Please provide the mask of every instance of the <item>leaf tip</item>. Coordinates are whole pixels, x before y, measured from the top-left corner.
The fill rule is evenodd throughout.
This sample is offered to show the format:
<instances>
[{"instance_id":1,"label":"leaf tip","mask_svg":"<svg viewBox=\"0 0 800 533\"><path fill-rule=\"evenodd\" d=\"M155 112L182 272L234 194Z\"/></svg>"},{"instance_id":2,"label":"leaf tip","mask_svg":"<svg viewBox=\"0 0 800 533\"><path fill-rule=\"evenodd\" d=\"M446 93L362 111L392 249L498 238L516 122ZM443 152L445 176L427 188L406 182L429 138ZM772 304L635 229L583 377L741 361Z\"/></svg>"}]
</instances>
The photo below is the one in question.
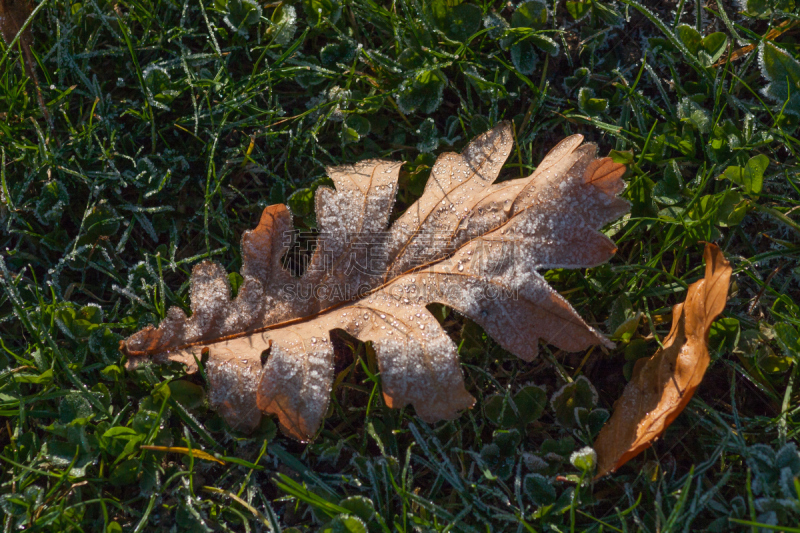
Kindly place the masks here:
<instances>
[{"instance_id":1,"label":"leaf tip","mask_svg":"<svg viewBox=\"0 0 800 533\"><path fill-rule=\"evenodd\" d=\"M594 186L609 196L614 196L620 192L624 186L624 182L621 179L626 170L626 165L615 162L609 157L593 160L587 167L584 173L584 182Z\"/></svg>"}]
</instances>

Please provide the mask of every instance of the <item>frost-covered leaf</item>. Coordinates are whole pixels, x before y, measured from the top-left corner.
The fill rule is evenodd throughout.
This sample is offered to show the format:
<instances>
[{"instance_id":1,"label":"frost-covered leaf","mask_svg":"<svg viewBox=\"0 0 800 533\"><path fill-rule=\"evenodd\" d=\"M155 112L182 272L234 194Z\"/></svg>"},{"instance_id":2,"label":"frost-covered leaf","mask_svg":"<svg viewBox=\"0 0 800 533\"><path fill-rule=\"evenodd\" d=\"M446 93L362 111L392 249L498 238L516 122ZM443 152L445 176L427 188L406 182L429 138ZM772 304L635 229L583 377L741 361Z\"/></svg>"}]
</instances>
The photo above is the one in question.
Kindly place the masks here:
<instances>
[{"instance_id":1,"label":"frost-covered leaf","mask_svg":"<svg viewBox=\"0 0 800 533\"><path fill-rule=\"evenodd\" d=\"M650 358L638 360L633 371L633 378L626 387L621 398L615 403L613 415L601 431L594 445L598 455L598 476L602 476L617 469L649 446L659 437L686 406L701 381L709 362L708 337L711 324L725 307L732 269L720 249L712 244L707 244L704 254L706 263L705 278L689 286L686 301L673 307L673 325L661 348Z\"/></svg>"},{"instance_id":2,"label":"frost-covered leaf","mask_svg":"<svg viewBox=\"0 0 800 533\"><path fill-rule=\"evenodd\" d=\"M497 39L501 37L510 26L507 21L495 12L490 12L484 17L483 21L484 27L488 29L488 34L491 39Z\"/></svg>"},{"instance_id":3,"label":"frost-covered leaf","mask_svg":"<svg viewBox=\"0 0 800 533\"><path fill-rule=\"evenodd\" d=\"M771 13L770 4L769 0L740 0L739 3L744 13L753 17L763 17Z\"/></svg>"},{"instance_id":4,"label":"frost-covered leaf","mask_svg":"<svg viewBox=\"0 0 800 533\"><path fill-rule=\"evenodd\" d=\"M570 457L570 463L577 468L585 472L589 472L593 471L597 463L597 453L592 448L587 446L572 453Z\"/></svg>"},{"instance_id":5,"label":"frost-covered leaf","mask_svg":"<svg viewBox=\"0 0 800 533\"><path fill-rule=\"evenodd\" d=\"M615 27L621 27L625 19L625 17L615 9L605 4L598 1L592 1L591 4L592 17L602 21L606 26Z\"/></svg>"},{"instance_id":6,"label":"frost-covered leaf","mask_svg":"<svg viewBox=\"0 0 800 533\"><path fill-rule=\"evenodd\" d=\"M686 24L680 24L675 29L675 35L684 45L689 51L691 53L696 55L702 44L702 37L696 29Z\"/></svg>"},{"instance_id":7,"label":"frost-covered leaf","mask_svg":"<svg viewBox=\"0 0 800 533\"><path fill-rule=\"evenodd\" d=\"M481 22L482 12L481 8L476 5L467 3L463 3L450 7L446 6L446 2L440 1L439 3L444 7L439 12L443 15L437 18L437 23L447 36L457 41L465 42L480 28Z\"/></svg>"},{"instance_id":8,"label":"frost-covered leaf","mask_svg":"<svg viewBox=\"0 0 800 533\"><path fill-rule=\"evenodd\" d=\"M557 56L561 47L550 37L544 34L539 33L535 33L528 36L527 40L537 47L546 52L552 56Z\"/></svg>"},{"instance_id":9,"label":"frost-covered leaf","mask_svg":"<svg viewBox=\"0 0 800 533\"><path fill-rule=\"evenodd\" d=\"M544 476L537 473L525 475L523 484L525 492L530 499L538 506L550 505L556 501L556 491L551 482Z\"/></svg>"},{"instance_id":10,"label":"frost-covered leaf","mask_svg":"<svg viewBox=\"0 0 800 533\"><path fill-rule=\"evenodd\" d=\"M708 133L711 125L711 118L707 110L689 97L684 97L680 102L678 108L678 114L681 120L685 121L692 125L702 133Z\"/></svg>"},{"instance_id":11,"label":"frost-covered leaf","mask_svg":"<svg viewBox=\"0 0 800 533\"><path fill-rule=\"evenodd\" d=\"M447 78L441 70L437 69L422 72L405 81L400 87L397 99L397 103L403 113L410 114L416 111L427 114L433 113L438 108L442 101L443 91L447 84Z\"/></svg>"},{"instance_id":12,"label":"frost-covered leaf","mask_svg":"<svg viewBox=\"0 0 800 533\"><path fill-rule=\"evenodd\" d=\"M270 20L272 24L270 30L276 44L285 45L289 43L293 38L297 28L297 17L295 8L293 6L281 3L274 11Z\"/></svg>"},{"instance_id":13,"label":"frost-covered leaf","mask_svg":"<svg viewBox=\"0 0 800 533\"><path fill-rule=\"evenodd\" d=\"M49 181L42 187L42 191L35 205L34 214L42 225L49 225L59 220L65 207L69 204L69 195L66 189L58 180Z\"/></svg>"},{"instance_id":14,"label":"frost-covered leaf","mask_svg":"<svg viewBox=\"0 0 800 533\"><path fill-rule=\"evenodd\" d=\"M576 69L573 75L564 78L564 87L568 93L588 84L591 79L591 70L585 67L581 67Z\"/></svg>"},{"instance_id":15,"label":"frost-covered leaf","mask_svg":"<svg viewBox=\"0 0 800 533\"><path fill-rule=\"evenodd\" d=\"M608 106L608 99L594 98L594 92L591 88L583 87L578 90L578 101L580 109L590 115L597 115L605 112Z\"/></svg>"},{"instance_id":16,"label":"frost-covered leaf","mask_svg":"<svg viewBox=\"0 0 800 533\"><path fill-rule=\"evenodd\" d=\"M709 66L720 58L727 48L728 42L728 38L723 32L715 32L703 38L702 43L703 52L707 55L707 64L703 66Z\"/></svg>"},{"instance_id":17,"label":"frost-covered leaf","mask_svg":"<svg viewBox=\"0 0 800 533\"><path fill-rule=\"evenodd\" d=\"M260 5L253 0L227 0L224 4L224 9L226 14L223 19L227 26L242 37L248 38L248 28L258 23L262 13Z\"/></svg>"},{"instance_id":18,"label":"frost-covered leaf","mask_svg":"<svg viewBox=\"0 0 800 533\"><path fill-rule=\"evenodd\" d=\"M363 496L351 496L340 501L339 506L349 510L354 515L361 519L366 523L370 522L376 514L374 503L369 499Z\"/></svg>"},{"instance_id":19,"label":"frost-covered leaf","mask_svg":"<svg viewBox=\"0 0 800 533\"><path fill-rule=\"evenodd\" d=\"M362 519L353 515L340 514L333 518L327 526L321 530L325 533L367 533L368 530L366 525Z\"/></svg>"},{"instance_id":20,"label":"frost-covered leaf","mask_svg":"<svg viewBox=\"0 0 800 533\"><path fill-rule=\"evenodd\" d=\"M337 64L349 64L355 56L357 48L354 42L349 40L342 40L330 43L323 47L320 53L320 58L323 65L329 66L333 66Z\"/></svg>"},{"instance_id":21,"label":"frost-covered leaf","mask_svg":"<svg viewBox=\"0 0 800 533\"><path fill-rule=\"evenodd\" d=\"M504 123L478 137L461 152L439 155L421 198L388 227L401 164L373 159L327 171L337 189L319 186L315 198L319 239L304 276L295 278L281 266L292 227L291 214L284 204L266 207L257 228L242 235L242 282L236 297L231 300L228 275L220 265L206 261L194 267L191 285L191 317L173 307L158 328L147 327L121 343L130 368L147 360L184 362L192 372L203 359L210 385L209 402L234 426L248 431L256 427L263 413L275 414L286 432L297 439L312 438L326 414L333 378L332 330L342 330L358 339L371 342L378 361L385 402L392 408L412 404L421 418L429 422L452 418L475 402L464 385L455 345L425 306L433 302L445 304L474 320L503 347L526 361L535 358L539 338L569 352L582 350L593 344L613 344L587 324L538 274L539 269L588 267L605 262L615 251L615 244L596 229L626 212L629 204L616 196L623 186L624 167L606 158L596 160L596 145L581 145L582 136L572 135L553 148L530 177L494 183L513 145L511 125Z\"/></svg>"},{"instance_id":22,"label":"frost-covered leaf","mask_svg":"<svg viewBox=\"0 0 800 533\"><path fill-rule=\"evenodd\" d=\"M670 206L679 203L681 199L681 192L684 186L682 175L679 166L672 160L669 165L665 167L662 179L656 183L652 191L652 196L655 201L662 204Z\"/></svg>"},{"instance_id":23,"label":"frost-covered leaf","mask_svg":"<svg viewBox=\"0 0 800 533\"><path fill-rule=\"evenodd\" d=\"M417 145L418 150L423 153L429 153L434 151L439 145L439 132L433 119L428 117L420 126L416 133L421 141Z\"/></svg>"},{"instance_id":24,"label":"frost-covered leaf","mask_svg":"<svg viewBox=\"0 0 800 533\"><path fill-rule=\"evenodd\" d=\"M169 71L161 66L151 64L143 70L142 76L143 76L145 83L146 96L152 105L161 109L169 110L169 105L176 97L180 95L180 91L176 89L175 84L171 79Z\"/></svg>"},{"instance_id":25,"label":"frost-covered leaf","mask_svg":"<svg viewBox=\"0 0 800 533\"><path fill-rule=\"evenodd\" d=\"M538 58L535 49L529 40L523 40L511 46L511 55L512 61L517 70L522 74L529 75L533 73L538 62Z\"/></svg>"},{"instance_id":26,"label":"frost-covered leaf","mask_svg":"<svg viewBox=\"0 0 800 533\"><path fill-rule=\"evenodd\" d=\"M512 15L511 22L511 27L524 27L536 29L542 28L546 24L548 16L546 4L540 0L532 0L519 5Z\"/></svg>"},{"instance_id":27,"label":"frost-covered leaf","mask_svg":"<svg viewBox=\"0 0 800 533\"><path fill-rule=\"evenodd\" d=\"M800 111L800 97L798 93L800 89L800 62L787 52L768 41L764 41L760 46L758 58L762 74L770 83L762 89L762 93L781 104L789 99L788 110Z\"/></svg>"},{"instance_id":28,"label":"frost-covered leaf","mask_svg":"<svg viewBox=\"0 0 800 533\"><path fill-rule=\"evenodd\" d=\"M523 388L512 397L498 394L489 397L484 404L484 410L487 418L497 425L504 427L510 427L520 424L524 426L538 419L543 412L547 404L546 391L541 387L530 385Z\"/></svg>"},{"instance_id":29,"label":"frost-covered leaf","mask_svg":"<svg viewBox=\"0 0 800 533\"><path fill-rule=\"evenodd\" d=\"M581 19L586 16L591 12L591 1L571 1L567 0L566 3L566 7L568 12L576 21Z\"/></svg>"},{"instance_id":30,"label":"frost-covered leaf","mask_svg":"<svg viewBox=\"0 0 800 533\"><path fill-rule=\"evenodd\" d=\"M675 35L691 54L699 58L703 66L709 67L722 56L727 46L728 40L726 34L719 32L713 33L703 38L695 28L685 24L681 24L675 28Z\"/></svg>"},{"instance_id":31,"label":"frost-covered leaf","mask_svg":"<svg viewBox=\"0 0 800 533\"><path fill-rule=\"evenodd\" d=\"M587 413L597 405L598 397L596 390L585 376L580 376L574 381L566 384L552 395L550 402L558 422L566 427L571 428L579 425L576 415L576 410L580 410Z\"/></svg>"}]
</instances>

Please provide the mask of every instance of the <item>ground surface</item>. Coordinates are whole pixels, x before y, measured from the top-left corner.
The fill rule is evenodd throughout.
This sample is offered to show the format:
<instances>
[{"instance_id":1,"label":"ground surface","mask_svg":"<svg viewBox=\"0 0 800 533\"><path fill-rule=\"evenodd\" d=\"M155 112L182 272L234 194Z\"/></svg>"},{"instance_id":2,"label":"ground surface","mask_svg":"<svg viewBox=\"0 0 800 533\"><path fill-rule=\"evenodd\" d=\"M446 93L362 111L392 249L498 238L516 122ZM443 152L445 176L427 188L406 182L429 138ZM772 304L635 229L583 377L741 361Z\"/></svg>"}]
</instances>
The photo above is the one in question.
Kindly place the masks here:
<instances>
[{"instance_id":1,"label":"ground surface","mask_svg":"<svg viewBox=\"0 0 800 533\"><path fill-rule=\"evenodd\" d=\"M65 2L48 0L33 5L31 63L26 70L25 39L4 28L0 56L0 145L2 152L0 219L0 502L5 530L111 531L304 531L673 531L790 526L800 523L800 458L794 445L800 423L797 405L798 230L793 211L800 203L797 126L800 107L799 19L793 0L719 2L549 1L544 4L346 0L263 3L154 0ZM186 376L178 365L126 372L117 342L146 325L158 323L170 305L187 309L191 266L210 257L234 273L241 265L239 238L267 205L288 201L299 228L314 230L312 195L327 166L376 156L404 161L397 212L419 196L436 153L457 149L501 120L513 120L517 143L502 176L528 175L554 142L576 131L630 163L624 196L632 202L631 215L608 231L620 249L609 265L582 271L549 271L545 276L589 322L617 337L617 349L568 354L544 348L537 362L526 364L503 351L475 325L441 307L435 311L459 347L468 390L479 402L453 422L427 426L410 409L390 410L383 403L369 348L342 340L337 370L347 370L333 392L332 409L314 443L303 445L283 437L269 419L252 435L235 434L206 406L203 375ZM626 383L634 359L654 352L669 327L671 306L683 300L687 286L702 275L702 241L718 242L735 269L730 299L711 336L712 364L698 393L660 442L607 479L591 483L569 460L572 452L591 443L597 427L577 427L558 402L521 419L510 406L526 386L544 386L547 399L569 382L563 395L602 422ZM21 0L3 0L0 21L10 28L8 13L28 15ZM213 454L222 464L195 453L146 451L142 445L185 447Z\"/></svg>"}]
</instances>

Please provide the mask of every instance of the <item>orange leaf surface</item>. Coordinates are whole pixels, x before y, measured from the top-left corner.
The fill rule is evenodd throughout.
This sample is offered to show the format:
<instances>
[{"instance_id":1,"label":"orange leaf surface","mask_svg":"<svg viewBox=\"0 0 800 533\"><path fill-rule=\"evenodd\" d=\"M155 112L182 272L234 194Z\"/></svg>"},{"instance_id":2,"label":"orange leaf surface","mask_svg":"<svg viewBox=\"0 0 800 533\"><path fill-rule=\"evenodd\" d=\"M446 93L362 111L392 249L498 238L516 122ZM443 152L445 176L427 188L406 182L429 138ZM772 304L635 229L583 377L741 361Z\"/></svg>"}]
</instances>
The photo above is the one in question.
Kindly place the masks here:
<instances>
[{"instance_id":1,"label":"orange leaf surface","mask_svg":"<svg viewBox=\"0 0 800 533\"><path fill-rule=\"evenodd\" d=\"M710 360L707 346L709 329L713 321L724 309L730 282L731 268L718 247L708 243L704 252L706 265L705 277L689 287L686 302L673 306L673 325L661 348L650 358L639 359L634 367L632 379L627 385L620 399L615 403L613 415L603 427L594 445L598 458L598 477L614 471L648 447L656 440L685 408L702 379Z\"/></svg>"},{"instance_id":2,"label":"orange leaf surface","mask_svg":"<svg viewBox=\"0 0 800 533\"><path fill-rule=\"evenodd\" d=\"M263 413L277 416L284 432L302 441L312 438L325 417L334 380L332 331L339 330L374 346L385 400L389 407L412 406L427 423L452 418L475 403L464 384L456 346L426 307L429 303L442 303L475 320L502 346L526 361L535 358L539 338L567 351L579 351L598 343L614 345L582 319L536 270L587 267L606 262L617 248L598 228L628 211L628 203L618 198L625 168L608 158L596 159L597 146L583 143L580 134L568 137L551 150L530 177L494 183L513 147L511 124L505 122L471 142L462 152L439 155L421 198L389 225L401 164L373 159L327 170L336 188L319 187L315 199L319 238L305 274L296 278L281 266L288 244L284 236L292 229L292 215L284 204L266 207L257 228L242 235L242 283L236 297L231 300L228 276L221 265L206 261L194 267L191 280L191 317L178 308L170 309L158 328L147 327L121 343L130 368L146 361L179 361L195 372L198 361L205 360L210 402L232 426L245 431L255 428Z\"/></svg>"}]
</instances>

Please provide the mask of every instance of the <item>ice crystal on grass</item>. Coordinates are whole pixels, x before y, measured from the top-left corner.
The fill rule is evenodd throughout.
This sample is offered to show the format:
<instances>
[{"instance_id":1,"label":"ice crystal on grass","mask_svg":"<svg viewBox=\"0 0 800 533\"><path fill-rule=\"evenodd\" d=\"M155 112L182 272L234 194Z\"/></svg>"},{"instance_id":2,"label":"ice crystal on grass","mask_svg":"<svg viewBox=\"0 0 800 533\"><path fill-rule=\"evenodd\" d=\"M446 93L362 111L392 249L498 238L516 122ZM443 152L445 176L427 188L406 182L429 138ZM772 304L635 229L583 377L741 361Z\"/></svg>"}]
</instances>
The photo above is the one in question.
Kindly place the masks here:
<instances>
[{"instance_id":1,"label":"ice crystal on grass","mask_svg":"<svg viewBox=\"0 0 800 533\"><path fill-rule=\"evenodd\" d=\"M311 439L324 418L333 380L332 330L341 330L358 339L371 342L378 359L385 401L391 408L412 404L421 418L429 422L452 418L475 402L464 385L455 345L425 306L434 302L445 304L473 319L505 348L527 361L535 358L539 338L571 352L596 344L613 344L585 323L565 300L548 285L537 269L589 267L605 262L615 251L614 244L596 229L628 211L628 203L618 198L624 166L597 157L594 144L581 145L582 136L572 135L553 148L530 177L494 184L513 144L510 124L504 123L473 140L461 153L442 154L434 165L422 196L388 228L401 164L371 159L353 165L327 169L336 189L322 186L315 191L319 239L304 275L294 279L281 265L292 227L291 213L283 204L266 207L257 228L242 235L243 279L236 297L232 300L229 279L221 265L206 261L193 268L190 317L173 307L158 328L147 327L122 343L132 366L147 359L183 361L192 371L206 354L211 403L234 426L247 430L257 426L262 412L277 415L286 432L298 439Z\"/></svg>"}]
</instances>

